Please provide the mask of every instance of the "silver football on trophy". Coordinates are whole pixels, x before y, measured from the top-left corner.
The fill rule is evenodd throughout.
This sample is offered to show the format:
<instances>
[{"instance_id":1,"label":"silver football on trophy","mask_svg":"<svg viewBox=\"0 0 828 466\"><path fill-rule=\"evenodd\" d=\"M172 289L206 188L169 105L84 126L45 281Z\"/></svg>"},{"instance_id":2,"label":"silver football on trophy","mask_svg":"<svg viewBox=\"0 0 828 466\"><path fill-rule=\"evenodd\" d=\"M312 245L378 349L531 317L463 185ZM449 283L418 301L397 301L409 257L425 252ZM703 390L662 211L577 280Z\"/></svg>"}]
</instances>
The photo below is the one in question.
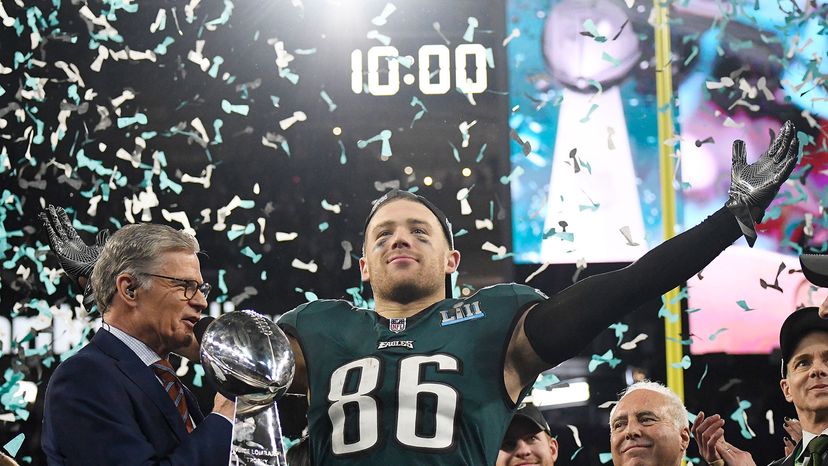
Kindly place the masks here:
<instances>
[{"instance_id":1,"label":"silver football on trophy","mask_svg":"<svg viewBox=\"0 0 828 466\"><path fill-rule=\"evenodd\" d=\"M272 320L252 310L239 310L222 315L207 326L201 341L200 357L206 375L214 384L220 393L230 399L242 396L247 404L265 406L271 404L285 393L292 381L295 369L294 357L287 337Z\"/></svg>"}]
</instances>

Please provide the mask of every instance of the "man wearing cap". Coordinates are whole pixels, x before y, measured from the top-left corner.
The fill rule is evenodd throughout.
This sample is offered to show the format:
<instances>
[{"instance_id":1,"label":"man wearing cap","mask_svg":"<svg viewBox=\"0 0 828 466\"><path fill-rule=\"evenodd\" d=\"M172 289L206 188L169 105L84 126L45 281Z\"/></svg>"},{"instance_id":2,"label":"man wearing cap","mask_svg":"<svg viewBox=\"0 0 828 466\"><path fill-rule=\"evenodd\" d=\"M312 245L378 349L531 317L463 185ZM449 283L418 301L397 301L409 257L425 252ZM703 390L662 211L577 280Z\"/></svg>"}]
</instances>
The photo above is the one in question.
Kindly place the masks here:
<instances>
[{"instance_id":1,"label":"man wearing cap","mask_svg":"<svg viewBox=\"0 0 828 466\"><path fill-rule=\"evenodd\" d=\"M547 422L540 410L534 404L526 404L517 410L504 436L497 459L496 466L514 466L530 464L536 464L542 466L554 466L558 453L558 444L556 439L551 436L551 432Z\"/></svg>"},{"instance_id":2,"label":"man wearing cap","mask_svg":"<svg viewBox=\"0 0 828 466\"><path fill-rule=\"evenodd\" d=\"M810 283L820 287L828 288L828 255L822 254L803 254L799 258L803 273ZM823 318L828 318L828 299L827 297L819 307L819 315Z\"/></svg>"},{"instance_id":3,"label":"man wearing cap","mask_svg":"<svg viewBox=\"0 0 828 466\"><path fill-rule=\"evenodd\" d=\"M612 410L610 416L610 438L613 466L681 466L684 455L689 443L690 435L686 410L681 400L672 390L656 382L642 381L628 387Z\"/></svg>"},{"instance_id":4,"label":"man wearing cap","mask_svg":"<svg viewBox=\"0 0 828 466\"><path fill-rule=\"evenodd\" d=\"M783 323L780 333L780 346L782 355L780 387L786 400L794 405L802 428L802 439L786 457L773 462L769 466L828 466L828 369L828 320L820 319L817 307L806 307L793 312ZM725 441L723 431L723 421L717 414L706 419L701 413L693 427L700 451L704 459L714 466L751 466L755 464L750 455Z\"/></svg>"}]
</instances>

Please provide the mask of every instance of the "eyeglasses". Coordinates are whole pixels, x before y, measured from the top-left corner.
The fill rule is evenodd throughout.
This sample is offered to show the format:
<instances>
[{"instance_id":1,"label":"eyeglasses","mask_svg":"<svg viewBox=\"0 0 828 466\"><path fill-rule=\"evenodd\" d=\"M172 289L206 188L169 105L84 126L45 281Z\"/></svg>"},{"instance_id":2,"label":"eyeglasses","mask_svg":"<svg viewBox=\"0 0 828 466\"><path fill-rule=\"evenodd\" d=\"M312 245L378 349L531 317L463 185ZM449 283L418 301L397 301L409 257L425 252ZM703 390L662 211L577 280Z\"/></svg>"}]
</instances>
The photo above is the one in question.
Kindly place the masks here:
<instances>
[{"instance_id":1,"label":"eyeglasses","mask_svg":"<svg viewBox=\"0 0 828 466\"><path fill-rule=\"evenodd\" d=\"M197 291L200 291L206 300L213 286L208 283L198 283L196 280L184 279L156 274L146 273L143 275L146 275L171 280L177 282L184 290L184 295L187 300L193 299Z\"/></svg>"}]
</instances>

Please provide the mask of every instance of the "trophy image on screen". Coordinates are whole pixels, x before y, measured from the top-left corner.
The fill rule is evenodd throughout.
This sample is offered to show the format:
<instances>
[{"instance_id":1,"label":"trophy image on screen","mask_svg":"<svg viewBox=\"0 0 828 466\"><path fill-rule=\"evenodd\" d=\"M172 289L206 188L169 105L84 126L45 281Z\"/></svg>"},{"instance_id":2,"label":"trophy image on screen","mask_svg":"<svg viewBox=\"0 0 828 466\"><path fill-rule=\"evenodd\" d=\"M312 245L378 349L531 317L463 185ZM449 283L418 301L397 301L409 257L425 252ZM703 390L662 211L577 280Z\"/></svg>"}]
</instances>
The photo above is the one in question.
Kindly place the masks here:
<instances>
[{"instance_id":1,"label":"trophy image on screen","mask_svg":"<svg viewBox=\"0 0 828 466\"><path fill-rule=\"evenodd\" d=\"M288 339L273 321L253 310L241 310L228 313L210 322L209 318L202 319L195 330L196 336L202 332L200 355L206 375L221 394L230 399L235 399L236 405L230 461L230 465L286 465L276 401L286 392L294 377L295 363Z\"/></svg>"}]
</instances>

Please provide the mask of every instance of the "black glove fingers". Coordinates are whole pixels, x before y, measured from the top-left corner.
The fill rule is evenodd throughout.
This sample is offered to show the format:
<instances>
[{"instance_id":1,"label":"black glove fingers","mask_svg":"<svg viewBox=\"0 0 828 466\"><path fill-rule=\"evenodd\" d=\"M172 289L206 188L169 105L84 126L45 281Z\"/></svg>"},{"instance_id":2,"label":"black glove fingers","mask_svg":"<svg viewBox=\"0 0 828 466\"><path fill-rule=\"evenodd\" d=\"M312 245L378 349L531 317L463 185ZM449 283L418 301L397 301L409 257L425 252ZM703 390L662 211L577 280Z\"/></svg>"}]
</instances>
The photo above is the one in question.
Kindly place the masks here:
<instances>
[{"instance_id":1,"label":"black glove fingers","mask_svg":"<svg viewBox=\"0 0 828 466\"><path fill-rule=\"evenodd\" d=\"M732 149L732 171L735 171L746 166L746 153L745 148L744 141L738 139L733 142Z\"/></svg>"},{"instance_id":2,"label":"black glove fingers","mask_svg":"<svg viewBox=\"0 0 828 466\"><path fill-rule=\"evenodd\" d=\"M96 237L96 246L100 247L101 249L107 240L108 240L109 236L109 230L104 229L104 230L99 231Z\"/></svg>"},{"instance_id":3,"label":"black glove fingers","mask_svg":"<svg viewBox=\"0 0 828 466\"><path fill-rule=\"evenodd\" d=\"M787 157L789 156L790 150L790 143L795 137L794 132L788 122L787 122L780 131L780 135L777 139L780 143L779 147L773 152L774 161L778 163L783 161Z\"/></svg>"},{"instance_id":4,"label":"black glove fingers","mask_svg":"<svg viewBox=\"0 0 828 466\"><path fill-rule=\"evenodd\" d=\"M80 239L76 229L72 225L71 221L63 208L59 208L60 219L67 238L71 240Z\"/></svg>"},{"instance_id":5,"label":"black glove fingers","mask_svg":"<svg viewBox=\"0 0 828 466\"><path fill-rule=\"evenodd\" d=\"M50 246L54 251L56 244L56 233L53 227L48 214L44 211L38 215L47 231L47 235Z\"/></svg>"},{"instance_id":6,"label":"black glove fingers","mask_svg":"<svg viewBox=\"0 0 828 466\"><path fill-rule=\"evenodd\" d=\"M62 208L54 206L50 204L48 207L48 211L50 223L54 230L53 230L56 234L54 239L56 243L59 241L64 241L67 239L62 227L58 210L62 211Z\"/></svg>"}]
</instances>

